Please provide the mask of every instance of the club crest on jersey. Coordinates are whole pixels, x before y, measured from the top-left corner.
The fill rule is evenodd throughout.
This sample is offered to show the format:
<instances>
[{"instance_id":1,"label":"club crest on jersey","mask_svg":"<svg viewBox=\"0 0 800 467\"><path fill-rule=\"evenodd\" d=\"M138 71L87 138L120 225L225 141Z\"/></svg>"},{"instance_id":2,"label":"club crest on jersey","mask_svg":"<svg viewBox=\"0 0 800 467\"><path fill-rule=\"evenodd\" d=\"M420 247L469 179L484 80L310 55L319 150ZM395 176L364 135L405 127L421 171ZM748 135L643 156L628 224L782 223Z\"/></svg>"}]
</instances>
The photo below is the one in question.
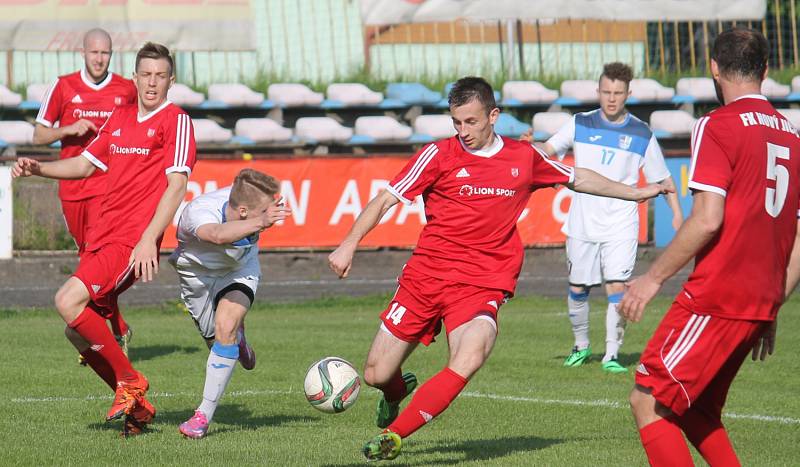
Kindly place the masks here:
<instances>
[{"instance_id":1,"label":"club crest on jersey","mask_svg":"<svg viewBox=\"0 0 800 467\"><path fill-rule=\"evenodd\" d=\"M149 128L147 132L147 136L148 138L152 138L155 134L155 129L151 128Z\"/></svg>"},{"instance_id":2,"label":"club crest on jersey","mask_svg":"<svg viewBox=\"0 0 800 467\"><path fill-rule=\"evenodd\" d=\"M114 98L114 103L117 107L118 106L122 104L122 98L118 96Z\"/></svg>"},{"instance_id":3,"label":"club crest on jersey","mask_svg":"<svg viewBox=\"0 0 800 467\"><path fill-rule=\"evenodd\" d=\"M519 169L517 168L511 168L511 173L513 177L518 177L519 173Z\"/></svg>"},{"instance_id":4,"label":"club crest on jersey","mask_svg":"<svg viewBox=\"0 0 800 467\"><path fill-rule=\"evenodd\" d=\"M632 143L632 137L628 135L620 135L619 138L619 147L624 150L628 150L630 147Z\"/></svg>"}]
</instances>

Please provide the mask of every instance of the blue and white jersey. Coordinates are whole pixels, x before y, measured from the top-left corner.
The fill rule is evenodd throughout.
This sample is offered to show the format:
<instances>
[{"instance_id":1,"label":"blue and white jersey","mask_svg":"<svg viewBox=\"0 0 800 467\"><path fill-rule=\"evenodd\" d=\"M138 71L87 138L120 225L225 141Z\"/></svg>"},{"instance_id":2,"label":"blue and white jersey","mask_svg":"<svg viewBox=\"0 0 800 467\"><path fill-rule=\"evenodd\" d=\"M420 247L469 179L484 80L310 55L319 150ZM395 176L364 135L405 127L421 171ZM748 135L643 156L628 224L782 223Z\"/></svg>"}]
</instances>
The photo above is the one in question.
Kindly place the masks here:
<instances>
[{"instance_id":1,"label":"blue and white jersey","mask_svg":"<svg viewBox=\"0 0 800 467\"><path fill-rule=\"evenodd\" d=\"M230 244L219 245L198 239L196 231L200 226L208 224L221 224L226 222L225 210L230 196L231 186L212 192L204 194L192 200L184 209L181 214L177 229L178 246L170 258L170 262L178 268L202 269L211 274L225 274L231 271L242 267L254 259L257 264L258 246L258 232L252 235Z\"/></svg>"},{"instance_id":2,"label":"blue and white jersey","mask_svg":"<svg viewBox=\"0 0 800 467\"><path fill-rule=\"evenodd\" d=\"M577 114L547 141L555 150L560 160L572 146L576 167L590 169L612 180L633 186L638 183L640 168L649 183L662 181L670 176L658 143L648 125L629 113L621 123L610 123L602 117L601 109ZM573 193L570 211L562 230L569 237L595 242L638 238L639 226L636 202L603 197L581 193Z\"/></svg>"}]
</instances>

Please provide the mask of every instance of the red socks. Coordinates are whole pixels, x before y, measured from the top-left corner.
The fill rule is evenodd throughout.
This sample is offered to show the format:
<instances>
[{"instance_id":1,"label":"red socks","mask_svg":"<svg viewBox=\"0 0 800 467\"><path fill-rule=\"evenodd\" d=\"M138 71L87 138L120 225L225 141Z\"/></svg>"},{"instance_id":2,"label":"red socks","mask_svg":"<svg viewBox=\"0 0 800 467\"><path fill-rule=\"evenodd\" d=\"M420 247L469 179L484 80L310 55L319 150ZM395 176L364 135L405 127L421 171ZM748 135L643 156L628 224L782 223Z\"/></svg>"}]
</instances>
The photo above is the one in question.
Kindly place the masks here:
<instances>
[{"instance_id":1,"label":"red socks","mask_svg":"<svg viewBox=\"0 0 800 467\"><path fill-rule=\"evenodd\" d=\"M407 407L400 413L398 417L387 429L404 438L411 434L445 410L467 384L467 380L447 367L425 383L417 390Z\"/></svg>"},{"instance_id":2,"label":"red socks","mask_svg":"<svg viewBox=\"0 0 800 467\"><path fill-rule=\"evenodd\" d=\"M649 424L639 430L641 441L647 455L650 465L654 467L667 466L673 467L694 466L693 460L680 428L674 423L667 419L661 419L657 421Z\"/></svg>"},{"instance_id":3,"label":"red socks","mask_svg":"<svg viewBox=\"0 0 800 467\"><path fill-rule=\"evenodd\" d=\"M721 421L707 416L694 409L690 410L676 420L689 440L711 466L741 466L738 458Z\"/></svg>"},{"instance_id":4,"label":"red socks","mask_svg":"<svg viewBox=\"0 0 800 467\"><path fill-rule=\"evenodd\" d=\"M106 383L114 392L116 389L116 377L113 370L106 360L98 353L88 348L79 354L83 357L85 361Z\"/></svg>"},{"instance_id":5,"label":"red socks","mask_svg":"<svg viewBox=\"0 0 800 467\"><path fill-rule=\"evenodd\" d=\"M402 400L407 395L405 382L403 378L401 369L398 370L386 385L380 387L379 389L383 392L385 400L389 402L396 402Z\"/></svg>"},{"instance_id":6,"label":"red socks","mask_svg":"<svg viewBox=\"0 0 800 467\"><path fill-rule=\"evenodd\" d=\"M84 338L91 345L87 352L97 352L111 367L117 381L128 381L137 379L138 375L123 352L103 319L88 306L79 316L68 325Z\"/></svg>"}]
</instances>

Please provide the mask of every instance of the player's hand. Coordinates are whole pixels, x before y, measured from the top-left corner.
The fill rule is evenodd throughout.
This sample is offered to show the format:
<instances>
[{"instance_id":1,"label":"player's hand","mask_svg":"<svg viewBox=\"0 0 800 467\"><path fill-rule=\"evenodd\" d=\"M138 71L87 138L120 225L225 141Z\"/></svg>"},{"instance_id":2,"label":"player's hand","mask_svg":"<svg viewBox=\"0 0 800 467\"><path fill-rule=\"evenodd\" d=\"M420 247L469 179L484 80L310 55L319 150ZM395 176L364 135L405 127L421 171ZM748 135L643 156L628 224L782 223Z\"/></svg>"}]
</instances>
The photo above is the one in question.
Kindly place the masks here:
<instances>
[{"instance_id":1,"label":"player's hand","mask_svg":"<svg viewBox=\"0 0 800 467\"><path fill-rule=\"evenodd\" d=\"M762 335L757 339L752 351L752 360L755 361L759 360L764 361L768 355L772 355L774 351L777 325L777 320L776 320L766 326Z\"/></svg>"},{"instance_id":2,"label":"player's hand","mask_svg":"<svg viewBox=\"0 0 800 467\"><path fill-rule=\"evenodd\" d=\"M345 245L341 245L328 256L329 266L337 275L341 280L347 277L351 268L354 251L353 249Z\"/></svg>"},{"instance_id":3,"label":"player's hand","mask_svg":"<svg viewBox=\"0 0 800 467\"><path fill-rule=\"evenodd\" d=\"M661 284L654 280L648 275L645 274L626 283L626 289L623 297L617 309L620 315L629 321L636 322L640 321L646 306L654 297L661 288Z\"/></svg>"},{"instance_id":4,"label":"player's hand","mask_svg":"<svg viewBox=\"0 0 800 467\"><path fill-rule=\"evenodd\" d=\"M133 264L133 270L136 278L141 278L143 282L147 282L152 281L154 277L158 272L158 249L155 241L151 241L143 238L137 244L131 254L129 261L129 265Z\"/></svg>"},{"instance_id":5,"label":"player's hand","mask_svg":"<svg viewBox=\"0 0 800 467\"><path fill-rule=\"evenodd\" d=\"M261 217L262 226L262 230L270 227L274 224L285 219L291 215L291 209L285 206L282 198L275 203L269 206L266 211Z\"/></svg>"},{"instance_id":6,"label":"player's hand","mask_svg":"<svg viewBox=\"0 0 800 467\"><path fill-rule=\"evenodd\" d=\"M520 135L519 140L519 141L531 143L531 145L534 141L533 133L533 129L531 128L524 133Z\"/></svg>"},{"instance_id":7,"label":"player's hand","mask_svg":"<svg viewBox=\"0 0 800 467\"><path fill-rule=\"evenodd\" d=\"M11 172L12 178L23 177L28 177L34 175L40 175L40 165L39 161L31 158L24 157L20 157L12 167Z\"/></svg>"},{"instance_id":8,"label":"player's hand","mask_svg":"<svg viewBox=\"0 0 800 467\"><path fill-rule=\"evenodd\" d=\"M98 129L94 123L88 120L84 119L80 119L72 124L64 127L62 131L64 136L75 136L80 137L84 135L90 131L97 133Z\"/></svg>"},{"instance_id":9,"label":"player's hand","mask_svg":"<svg viewBox=\"0 0 800 467\"><path fill-rule=\"evenodd\" d=\"M638 194L637 201L641 202L651 198L653 198L661 194L665 194L674 192L674 189L665 185L658 183L652 183L638 189Z\"/></svg>"}]
</instances>

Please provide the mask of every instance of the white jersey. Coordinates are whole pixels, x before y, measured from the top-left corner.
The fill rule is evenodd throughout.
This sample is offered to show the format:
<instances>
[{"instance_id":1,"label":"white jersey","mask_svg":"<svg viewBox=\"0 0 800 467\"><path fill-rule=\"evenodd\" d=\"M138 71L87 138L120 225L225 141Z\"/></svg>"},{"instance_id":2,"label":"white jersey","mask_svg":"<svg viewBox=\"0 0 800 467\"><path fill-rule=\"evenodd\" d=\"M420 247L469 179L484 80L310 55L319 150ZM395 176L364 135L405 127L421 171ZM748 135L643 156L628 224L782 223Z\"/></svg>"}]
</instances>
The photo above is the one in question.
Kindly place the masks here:
<instances>
[{"instance_id":1,"label":"white jersey","mask_svg":"<svg viewBox=\"0 0 800 467\"><path fill-rule=\"evenodd\" d=\"M629 113L623 122L616 124L609 122L602 117L601 109L577 114L547 141L562 159L572 145L576 167L590 169L612 180L633 186L639 182L639 169L643 170L646 180L651 183L661 181L670 176L659 146L648 125ZM562 230L567 236L587 241L600 242L615 240L634 239L638 237L639 225L636 202L598 196L582 193L573 193L569 214Z\"/></svg>"},{"instance_id":2,"label":"white jersey","mask_svg":"<svg viewBox=\"0 0 800 467\"><path fill-rule=\"evenodd\" d=\"M226 222L225 209L228 203L231 187L228 187L202 195L192 200L184 209L181 214L177 230L178 246L171 256L169 261L177 268L197 270L205 270L205 274L218 275L223 275L233 270L239 269L253 260L257 263L258 247L258 232L252 235L230 244L219 245L201 240L197 237L197 230L200 226L208 224L221 224Z\"/></svg>"}]
</instances>

